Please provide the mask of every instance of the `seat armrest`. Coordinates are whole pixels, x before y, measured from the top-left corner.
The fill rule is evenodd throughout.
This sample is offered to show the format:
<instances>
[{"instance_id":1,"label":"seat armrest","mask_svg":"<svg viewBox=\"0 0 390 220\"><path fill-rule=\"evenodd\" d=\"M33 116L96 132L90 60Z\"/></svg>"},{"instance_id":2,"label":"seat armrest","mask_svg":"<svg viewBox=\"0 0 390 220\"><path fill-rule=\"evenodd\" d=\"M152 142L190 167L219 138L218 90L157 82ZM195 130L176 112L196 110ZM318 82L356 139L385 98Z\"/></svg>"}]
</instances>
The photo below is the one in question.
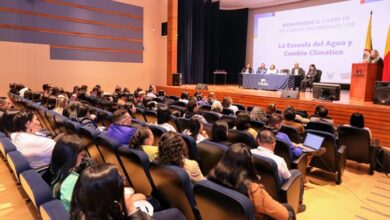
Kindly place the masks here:
<instances>
[{"instance_id":1,"label":"seat armrest","mask_svg":"<svg viewBox=\"0 0 390 220\"><path fill-rule=\"evenodd\" d=\"M337 152L338 156L338 169L339 177L341 178L342 175L346 165L346 152L347 146L345 145L341 145Z\"/></svg>"},{"instance_id":2,"label":"seat armrest","mask_svg":"<svg viewBox=\"0 0 390 220\"><path fill-rule=\"evenodd\" d=\"M306 153L302 153L298 158L293 161L293 167L291 168L296 169L298 169L303 175L304 177L306 174L307 162L308 158L308 154Z\"/></svg>"},{"instance_id":3,"label":"seat armrest","mask_svg":"<svg viewBox=\"0 0 390 220\"><path fill-rule=\"evenodd\" d=\"M281 190L281 197L282 203L287 203L292 206L295 212L297 213L300 201L301 190L303 190L302 185L303 187L303 177L302 173L298 170L291 170L291 174L292 174L290 178L282 185Z\"/></svg>"},{"instance_id":4,"label":"seat armrest","mask_svg":"<svg viewBox=\"0 0 390 220\"><path fill-rule=\"evenodd\" d=\"M338 149L337 153L340 155L345 154L347 149L347 146L345 145L341 145Z\"/></svg>"}]
</instances>

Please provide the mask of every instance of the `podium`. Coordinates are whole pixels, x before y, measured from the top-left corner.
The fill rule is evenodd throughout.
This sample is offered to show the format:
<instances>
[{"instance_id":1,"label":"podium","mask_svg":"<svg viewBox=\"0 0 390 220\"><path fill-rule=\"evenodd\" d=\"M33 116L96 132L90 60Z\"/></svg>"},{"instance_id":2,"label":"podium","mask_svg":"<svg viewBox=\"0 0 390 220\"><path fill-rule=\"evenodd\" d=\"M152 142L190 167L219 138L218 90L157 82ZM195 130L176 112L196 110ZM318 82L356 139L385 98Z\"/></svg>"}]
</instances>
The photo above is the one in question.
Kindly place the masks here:
<instances>
[{"instance_id":1,"label":"podium","mask_svg":"<svg viewBox=\"0 0 390 220\"><path fill-rule=\"evenodd\" d=\"M356 63L352 65L351 79L350 90L350 99L358 101L372 101L374 94L375 81L381 80L381 76L378 72L378 68L377 64L363 63Z\"/></svg>"}]
</instances>

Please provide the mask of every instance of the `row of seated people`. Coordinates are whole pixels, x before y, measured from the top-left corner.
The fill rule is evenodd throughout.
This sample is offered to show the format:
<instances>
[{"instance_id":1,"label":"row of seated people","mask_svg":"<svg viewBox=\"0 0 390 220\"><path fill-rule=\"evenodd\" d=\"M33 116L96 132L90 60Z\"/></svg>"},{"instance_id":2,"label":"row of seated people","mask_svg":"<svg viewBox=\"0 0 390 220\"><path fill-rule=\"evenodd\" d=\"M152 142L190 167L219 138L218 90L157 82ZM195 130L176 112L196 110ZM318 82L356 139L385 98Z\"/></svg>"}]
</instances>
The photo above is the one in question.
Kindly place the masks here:
<instances>
[{"instance_id":1,"label":"row of seated people","mask_svg":"<svg viewBox=\"0 0 390 220\"><path fill-rule=\"evenodd\" d=\"M122 119L118 121L126 121L124 122L129 121L131 121L130 117L127 113L127 115L122 113L122 114L119 115L122 116ZM188 118L198 119L197 120L191 120L195 122L198 121L202 121L200 120L199 119L200 118L196 116L196 117L191 116L191 117ZM114 123L116 123L116 120L114 120ZM125 119L126 120L121 120L124 119ZM191 130L190 132L192 133ZM124 112L123 110L122 112ZM192 115L194 115L193 113ZM218 124L217 122L216 124ZM199 125L198 127L200 127ZM124 118L123 117L124 115Z\"/></svg>"},{"instance_id":2,"label":"row of seated people","mask_svg":"<svg viewBox=\"0 0 390 220\"><path fill-rule=\"evenodd\" d=\"M160 150L158 158L162 159L157 160L159 164L164 165L164 163L178 166L182 165L185 170L195 170L195 172L189 171L190 176L198 170L199 172L199 167L195 161L188 163L190 168L186 168L184 164L187 164L187 159L182 160L177 158L185 158L184 143L178 134L173 132L166 133L167 138L162 137L159 148ZM51 162L49 167L49 171L51 172L56 170L52 164L57 164L66 163L63 165L69 166L68 161L78 166L80 162L83 155L79 150L75 151L77 154L76 158L72 158L72 159L68 157L64 158L65 153L64 151L60 152L56 152L56 147L60 145L64 145L64 141L72 142L74 143L67 145L78 146L74 142L77 141L75 136L65 136L59 139L54 147L53 151L53 155L51 158ZM58 176L66 178L59 182L62 182L61 187L56 187L52 190L58 189L57 193L60 192L60 197L62 195L65 205L68 200L68 205L65 206L69 208L69 196L64 194L69 193L68 187L76 182L75 178L77 175L73 171L74 166L68 170L69 167L67 167L68 173L66 177L62 174ZM25 131L33 132L34 131L30 127L31 122L35 121L36 126L38 123L34 119L34 115L32 120L27 120L26 125L29 127L23 132L16 132L19 133L29 133ZM286 217L287 209L283 208L282 209L280 205L279 211L276 213L267 213L271 215L284 215L283 219ZM181 150L173 150L173 152L177 151L177 155L172 154L173 146L177 146ZM264 196L266 192L262 192L263 188L262 186L261 189L254 190ZM202 174L198 173L199 176L197 180L203 180L204 178ZM22 118L21 113L18 114L21 116L15 115L14 119L18 120L18 118ZM169 152L163 156L164 149L162 149L165 144L165 150ZM12 137L15 136L15 132L12 132ZM266 208L266 207L260 207L260 210ZM64 187L63 192L61 192L62 186ZM173 156L177 157L171 161ZM24 146L29 146L26 142ZM275 207L267 207L269 208L275 209ZM29 141L28 139L24 139L24 141ZM55 179L57 175L53 175ZM196 176L193 180L196 181ZM29 156L28 159L32 159ZM62 171L65 169L59 169ZM48 181L52 183L54 181ZM267 199L270 199L269 195ZM57 162L54 160L59 160ZM181 143L178 145L177 143ZM163 143L167 142L166 144ZM39 153L40 152L34 152Z\"/></svg>"}]
</instances>

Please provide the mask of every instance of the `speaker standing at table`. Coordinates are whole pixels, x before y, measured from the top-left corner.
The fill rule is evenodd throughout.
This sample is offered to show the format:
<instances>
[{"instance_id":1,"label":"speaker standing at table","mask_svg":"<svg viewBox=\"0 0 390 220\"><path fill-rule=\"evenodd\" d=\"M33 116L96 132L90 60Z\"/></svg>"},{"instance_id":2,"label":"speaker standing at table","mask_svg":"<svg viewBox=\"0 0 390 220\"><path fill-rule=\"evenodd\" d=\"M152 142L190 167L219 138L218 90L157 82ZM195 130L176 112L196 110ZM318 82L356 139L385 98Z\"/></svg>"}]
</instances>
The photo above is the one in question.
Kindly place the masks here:
<instances>
[{"instance_id":1,"label":"speaker standing at table","mask_svg":"<svg viewBox=\"0 0 390 220\"><path fill-rule=\"evenodd\" d=\"M307 86L312 86L314 80L318 74L318 70L316 68L314 64L311 64L307 73L305 77L302 81L300 86L301 90L301 91L305 92Z\"/></svg>"},{"instance_id":2,"label":"speaker standing at table","mask_svg":"<svg viewBox=\"0 0 390 220\"><path fill-rule=\"evenodd\" d=\"M299 63L295 63L293 68L291 70L291 74L294 75L294 81L293 90L294 90L298 87L299 89L302 80L303 80L305 75L305 71L299 66Z\"/></svg>"}]
</instances>

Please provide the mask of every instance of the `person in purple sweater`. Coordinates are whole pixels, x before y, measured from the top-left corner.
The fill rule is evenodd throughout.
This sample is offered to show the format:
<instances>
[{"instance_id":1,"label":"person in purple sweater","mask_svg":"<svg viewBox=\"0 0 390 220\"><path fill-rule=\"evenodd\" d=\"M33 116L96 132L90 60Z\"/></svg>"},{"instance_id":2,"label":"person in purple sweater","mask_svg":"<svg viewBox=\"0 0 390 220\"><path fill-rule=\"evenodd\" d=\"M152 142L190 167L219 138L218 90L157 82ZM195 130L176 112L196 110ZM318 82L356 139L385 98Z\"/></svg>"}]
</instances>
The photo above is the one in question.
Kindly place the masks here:
<instances>
[{"instance_id":1,"label":"person in purple sweater","mask_svg":"<svg viewBox=\"0 0 390 220\"><path fill-rule=\"evenodd\" d=\"M109 127L107 131L107 136L116 140L122 145L128 145L136 132L136 128L130 127L131 123L131 117L127 110L123 109L117 109L113 114L113 122Z\"/></svg>"}]
</instances>

